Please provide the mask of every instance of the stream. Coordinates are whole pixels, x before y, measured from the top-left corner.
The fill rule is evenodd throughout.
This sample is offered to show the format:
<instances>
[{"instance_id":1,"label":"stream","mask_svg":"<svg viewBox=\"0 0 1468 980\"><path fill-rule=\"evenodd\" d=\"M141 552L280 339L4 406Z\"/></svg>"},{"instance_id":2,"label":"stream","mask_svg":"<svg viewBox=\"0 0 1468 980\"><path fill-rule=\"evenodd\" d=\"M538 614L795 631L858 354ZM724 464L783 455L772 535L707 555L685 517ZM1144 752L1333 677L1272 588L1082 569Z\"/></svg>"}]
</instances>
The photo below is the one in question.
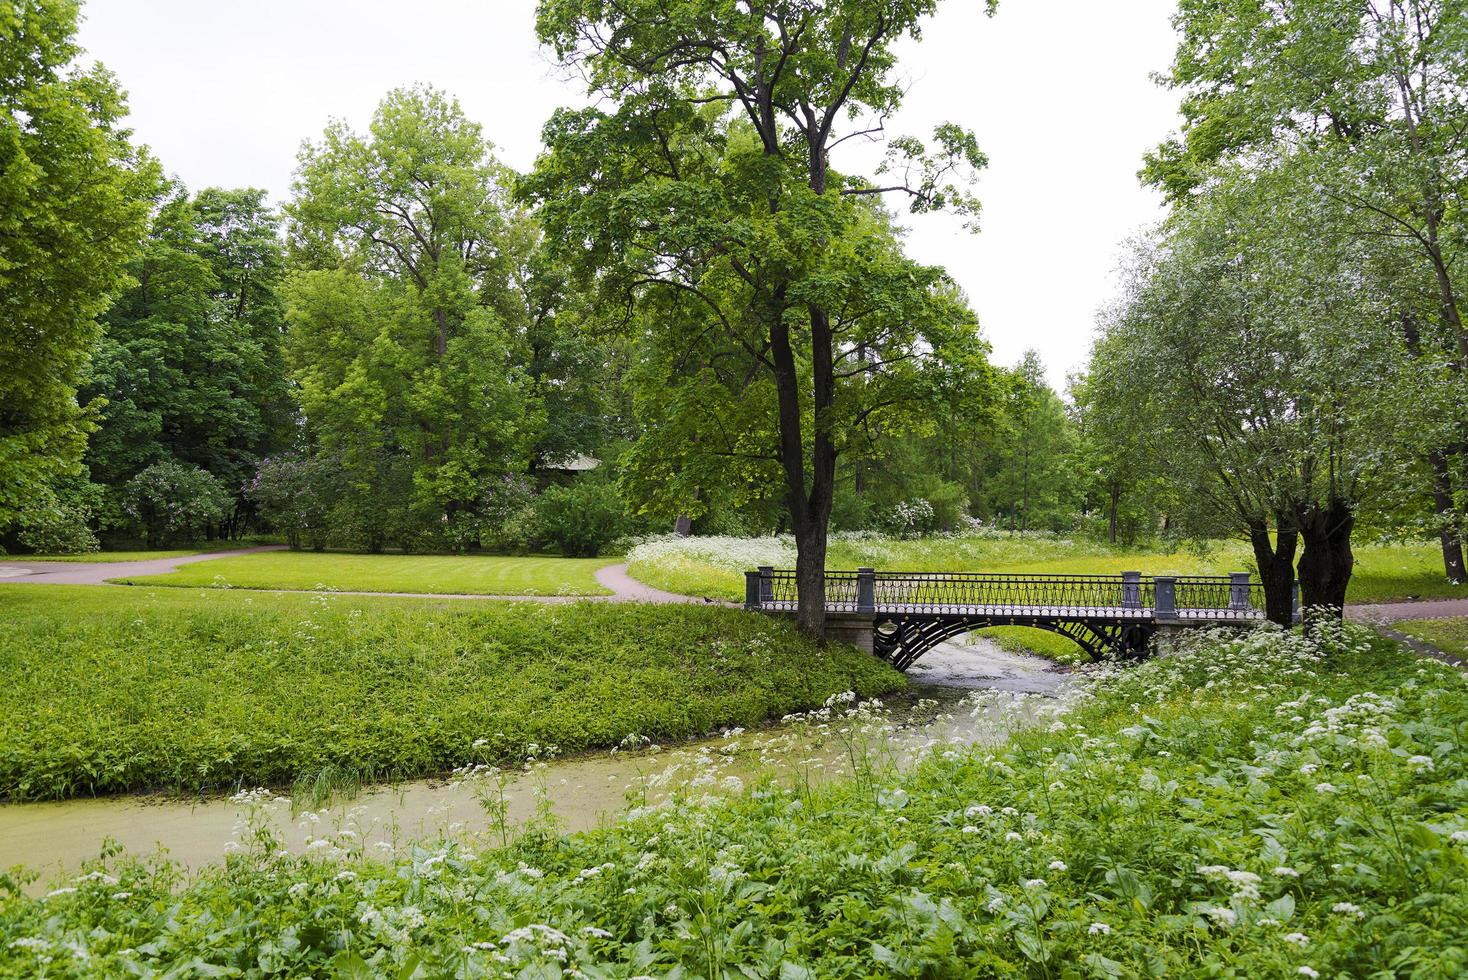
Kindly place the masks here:
<instances>
[{"instance_id":1,"label":"stream","mask_svg":"<svg viewBox=\"0 0 1468 980\"><path fill-rule=\"evenodd\" d=\"M818 781L845 776L857 756L903 765L938 743L966 744L998 738L1011 727L1025 723L1043 701L1031 695L1053 695L1067 683L1067 672L1040 658L1008 653L989 640L974 638L940 644L909 670L910 691L879 710L841 703L756 730L740 731L664 749L653 746L540 761L521 769L503 771L477 767L444 777L367 787L354 796L309 812L293 808L289 798L260 791L229 797L194 798L122 796L0 806L0 870L19 864L42 875L30 890L42 892L60 876L77 873L84 861L98 856L109 839L138 857L160 853L191 870L218 861L263 828L277 834L291 850L329 847L345 852L385 854L441 837L476 837L492 844L530 821L552 819L559 830L580 831L611 823L630 806L654 803L672 791L737 792L747 780L774 773L776 778Z\"/></svg>"}]
</instances>

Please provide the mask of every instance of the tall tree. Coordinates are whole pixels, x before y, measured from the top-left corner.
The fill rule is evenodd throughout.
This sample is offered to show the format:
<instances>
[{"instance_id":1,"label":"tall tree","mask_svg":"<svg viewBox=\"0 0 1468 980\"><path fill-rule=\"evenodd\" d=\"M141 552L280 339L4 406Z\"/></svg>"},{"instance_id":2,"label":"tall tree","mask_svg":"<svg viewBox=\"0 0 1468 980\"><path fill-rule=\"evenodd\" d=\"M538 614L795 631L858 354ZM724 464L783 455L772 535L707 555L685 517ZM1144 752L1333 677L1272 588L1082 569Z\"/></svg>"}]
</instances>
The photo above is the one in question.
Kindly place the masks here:
<instances>
[{"instance_id":1,"label":"tall tree","mask_svg":"<svg viewBox=\"0 0 1468 980\"><path fill-rule=\"evenodd\" d=\"M607 299L676 291L688 301L682 316L664 326L668 350L689 352L717 407L690 390L688 400L724 415L723 430L674 426L680 452L766 464L779 474L797 545L798 623L812 635L824 627L824 564L838 458L848 437L880 411L899 410L942 357L933 352L975 336L971 317L954 308L943 276L903 260L883 222L864 201L889 193L907 195L914 212L950 207L972 215L977 205L954 178L985 163L972 136L954 125L937 127L933 152L911 137L890 140L888 161L869 179L835 169L832 156L849 139L881 136L883 122L902 102L893 44L920 34L920 20L936 8L936 0L849 0L838 5L795 0L748 4L703 0L541 0L538 33L614 110L561 111L546 127L547 153L531 186L555 240L599 272Z\"/></svg>"},{"instance_id":2,"label":"tall tree","mask_svg":"<svg viewBox=\"0 0 1468 980\"><path fill-rule=\"evenodd\" d=\"M1379 264L1358 252L1363 242L1376 251L1412 254L1419 270L1417 276L1394 276L1394 302L1380 312L1387 321L1417 315L1416 280L1428 284L1436 310L1421 326L1419 344L1447 353L1453 361L1452 397L1438 400L1456 407L1449 441L1428 448L1431 487L1447 575L1462 579L1463 495L1468 487L1468 343L1464 306L1464 250L1468 245L1468 128L1463 125L1468 85L1468 2L1453 0L1182 0L1175 18L1181 37L1168 82L1183 91L1184 131L1148 157L1144 177L1184 204L1206 181L1213 164L1289 153L1312 174L1306 191L1340 203L1363 267Z\"/></svg>"},{"instance_id":3,"label":"tall tree","mask_svg":"<svg viewBox=\"0 0 1468 980\"><path fill-rule=\"evenodd\" d=\"M259 458L290 440L291 409L281 348L283 314L275 291L284 265L276 218L263 203L263 192L209 189L194 197L175 184L160 197L142 251L128 266L134 284L120 295L104 317L104 331L82 392L107 402L85 456L92 479L116 489L149 465L171 460L203 468L237 493ZM230 531L242 516L237 509Z\"/></svg>"},{"instance_id":4,"label":"tall tree","mask_svg":"<svg viewBox=\"0 0 1468 980\"><path fill-rule=\"evenodd\" d=\"M1387 496L1408 463L1418 418L1402 408L1416 403L1398 334L1380 319L1377 299L1356 273L1359 264L1337 250L1316 248L1316 233L1328 219L1329 202L1293 208L1281 202L1302 201L1277 173L1218 173L1190 207L1174 214L1160 236L1142 246L1135 261L1126 301L1108 318L1090 368L1093 402L1107 413L1141 410L1147 421L1140 443L1154 465L1178 490L1178 515L1186 530L1201 539L1228 532L1246 536L1253 546L1271 620L1288 624L1297 548L1303 542L1297 570L1306 607L1342 609L1352 569L1351 535L1356 522Z\"/></svg>"},{"instance_id":5,"label":"tall tree","mask_svg":"<svg viewBox=\"0 0 1468 980\"><path fill-rule=\"evenodd\" d=\"M122 94L103 67L71 68L81 52L75 42L79 4L73 0L0 0L0 530L13 523L23 510L47 506L53 480L78 472L87 433L93 424L99 404L78 405L76 391L99 331L96 319L126 280L126 264L145 232L151 188L158 177L157 166L129 145L129 133L118 124L126 111Z\"/></svg>"},{"instance_id":6,"label":"tall tree","mask_svg":"<svg viewBox=\"0 0 1468 980\"><path fill-rule=\"evenodd\" d=\"M523 325L506 321L515 306L506 296L511 247L506 238L513 211L508 199L509 172L496 161L479 125L466 118L456 100L429 87L394 90L382 101L365 135L338 121L327 128L322 140L303 149L294 199L289 207L291 245L298 269L285 290L291 328L289 354L309 432L325 450L341 457L363 499L385 497L391 485L412 484L408 497L391 506L412 506L421 529L436 528L472 512L488 484L508 471L525 471L542 426L541 407L518 352ZM369 546L381 545L382 520L361 514ZM519 302L520 315L539 311L533 295Z\"/></svg>"}]
</instances>

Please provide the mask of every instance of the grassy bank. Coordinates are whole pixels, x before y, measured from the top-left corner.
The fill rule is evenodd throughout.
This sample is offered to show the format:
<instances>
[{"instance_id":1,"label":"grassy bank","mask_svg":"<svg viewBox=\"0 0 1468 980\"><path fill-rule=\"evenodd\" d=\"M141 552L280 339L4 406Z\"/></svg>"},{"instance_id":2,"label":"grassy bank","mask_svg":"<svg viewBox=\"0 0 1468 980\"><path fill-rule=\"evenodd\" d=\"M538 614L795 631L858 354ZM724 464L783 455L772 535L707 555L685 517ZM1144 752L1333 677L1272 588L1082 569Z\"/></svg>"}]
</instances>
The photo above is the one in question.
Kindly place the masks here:
<instances>
[{"instance_id":1,"label":"grassy bank","mask_svg":"<svg viewBox=\"0 0 1468 980\"><path fill-rule=\"evenodd\" d=\"M788 624L721 608L490 603L3 584L0 588L0 799L43 799L151 788L212 789L283 783L328 767L380 780L439 772L469 763L523 758L529 743L556 744L565 752L616 744L632 732L663 740L694 736L724 725L748 725L808 706L851 687L872 695L902 685L900 674L846 646L817 647L799 639Z\"/></svg>"},{"instance_id":2,"label":"grassy bank","mask_svg":"<svg viewBox=\"0 0 1468 980\"><path fill-rule=\"evenodd\" d=\"M1364 976L1457 977L1468 965L1468 759L1461 749L1468 713L1464 676L1349 628L1319 647L1274 633L1197 645L1177 656L1094 677L1046 720L994 746L936 753L907 776L869 769L844 784L817 790L768 784L731 800L677 800L610 830L566 838L534 832L509 849L473 853L449 843L379 865L346 838L298 859L257 847L179 891L171 870L112 860L42 900L0 896L0 970L24 976L45 956L52 975L165 971L362 975L629 976L907 977Z\"/></svg>"},{"instance_id":3,"label":"grassy bank","mask_svg":"<svg viewBox=\"0 0 1468 980\"><path fill-rule=\"evenodd\" d=\"M136 579L135 584L196 587L224 587L256 589L316 590L542 596L556 595L589 596L610 594L595 581L594 571L613 562L609 559L578 559L540 556L508 557L473 555L413 555L322 553L277 551L221 559L185 566L172 573Z\"/></svg>"},{"instance_id":4,"label":"grassy bank","mask_svg":"<svg viewBox=\"0 0 1468 980\"><path fill-rule=\"evenodd\" d=\"M1392 624L1394 628L1425 642L1445 653L1463 659L1468 659L1468 618L1458 617L1404 621Z\"/></svg>"}]
</instances>

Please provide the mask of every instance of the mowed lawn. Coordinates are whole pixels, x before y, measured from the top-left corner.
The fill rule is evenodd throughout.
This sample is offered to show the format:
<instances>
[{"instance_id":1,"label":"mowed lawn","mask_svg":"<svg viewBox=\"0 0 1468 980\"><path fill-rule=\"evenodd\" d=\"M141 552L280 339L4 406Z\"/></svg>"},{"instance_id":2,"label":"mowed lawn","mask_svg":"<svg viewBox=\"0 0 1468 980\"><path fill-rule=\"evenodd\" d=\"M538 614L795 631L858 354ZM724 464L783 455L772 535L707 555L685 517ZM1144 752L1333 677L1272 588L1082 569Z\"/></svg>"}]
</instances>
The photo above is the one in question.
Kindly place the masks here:
<instances>
[{"instance_id":1,"label":"mowed lawn","mask_svg":"<svg viewBox=\"0 0 1468 980\"><path fill-rule=\"evenodd\" d=\"M594 580L595 570L614 563L615 559L580 559L538 556L522 557L321 553L277 551L211 560L187 565L170 574L118 580L141 585L265 589L501 595L506 596L593 596L610 594Z\"/></svg>"},{"instance_id":2,"label":"mowed lawn","mask_svg":"<svg viewBox=\"0 0 1468 980\"><path fill-rule=\"evenodd\" d=\"M945 537L905 540L866 535L832 540L826 567L845 570L867 565L885 571L1111 574L1135 570L1147 575L1222 574L1253 569L1252 553L1242 542L1220 542L1204 553L1113 548L1097 542L1046 537L1006 536ZM649 585L674 592L738 600L744 594L743 571L761 564L793 568L794 550L788 539L695 538L684 541L658 540L635 548L629 556L629 573ZM1451 585L1445 577L1436 543L1355 546L1356 565L1348 596L1355 603L1424 598L1468 597L1468 587Z\"/></svg>"},{"instance_id":3,"label":"mowed lawn","mask_svg":"<svg viewBox=\"0 0 1468 980\"><path fill-rule=\"evenodd\" d=\"M522 762L532 743L568 752L616 745L631 734L662 742L706 734L722 726L746 726L821 705L829 696L852 689L866 698L904 687L902 675L851 646L809 643L786 621L700 605L485 603L428 599L0 583L0 800L33 800L147 789L220 790L283 784L334 771L366 782L440 773L472 763Z\"/></svg>"}]
</instances>

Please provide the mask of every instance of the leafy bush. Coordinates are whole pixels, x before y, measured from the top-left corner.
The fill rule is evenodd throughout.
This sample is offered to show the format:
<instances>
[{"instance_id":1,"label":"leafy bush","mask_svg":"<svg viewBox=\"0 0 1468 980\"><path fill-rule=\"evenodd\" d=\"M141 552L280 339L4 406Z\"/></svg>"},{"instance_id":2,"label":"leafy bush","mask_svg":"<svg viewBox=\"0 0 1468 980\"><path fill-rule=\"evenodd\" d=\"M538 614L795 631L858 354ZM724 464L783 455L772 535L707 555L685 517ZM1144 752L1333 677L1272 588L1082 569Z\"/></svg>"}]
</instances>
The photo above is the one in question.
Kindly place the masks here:
<instances>
[{"instance_id":1,"label":"leafy bush","mask_svg":"<svg viewBox=\"0 0 1468 980\"><path fill-rule=\"evenodd\" d=\"M203 536L209 525L222 519L232 502L232 497L211 474L201 468L188 466L172 461L150 465L126 483L123 489L123 509L135 523L150 547L158 547L174 541L191 540Z\"/></svg>"},{"instance_id":2,"label":"leafy bush","mask_svg":"<svg viewBox=\"0 0 1468 980\"><path fill-rule=\"evenodd\" d=\"M20 544L34 553L45 554L80 554L98 551L99 541L91 526L94 518L94 508L100 489L84 481L76 486L63 486L23 509L17 535Z\"/></svg>"},{"instance_id":3,"label":"leafy bush","mask_svg":"<svg viewBox=\"0 0 1468 980\"><path fill-rule=\"evenodd\" d=\"M327 544L328 518L338 474L337 468L330 459L294 450L261 460L254 476L245 487L246 495L259 506L261 514L273 528L284 534L291 550L299 550L304 542L319 552Z\"/></svg>"},{"instance_id":4,"label":"leafy bush","mask_svg":"<svg viewBox=\"0 0 1468 980\"><path fill-rule=\"evenodd\" d=\"M528 742L554 743L569 751L617 744L631 732L667 739L695 736L728 724L752 724L812 705L849 686L871 695L902 686L900 674L850 647L820 647L801 639L788 623L717 608L595 604L559 605L424 602L191 591L6 585L0 625L0 799L42 799L163 787L191 790L284 782L329 765L381 779L438 773L472 762L520 759Z\"/></svg>"},{"instance_id":5,"label":"leafy bush","mask_svg":"<svg viewBox=\"0 0 1468 980\"><path fill-rule=\"evenodd\" d=\"M537 538L542 544L553 546L570 557L595 557L608 545L626 534L627 523L622 502L613 484L590 477L583 477L566 486L552 485L542 492L535 504Z\"/></svg>"},{"instance_id":6,"label":"leafy bush","mask_svg":"<svg viewBox=\"0 0 1468 980\"><path fill-rule=\"evenodd\" d=\"M933 506L927 499L916 497L908 500L900 501L880 516L879 522L882 530L899 537L917 537L937 530L937 515Z\"/></svg>"},{"instance_id":7,"label":"leafy bush","mask_svg":"<svg viewBox=\"0 0 1468 980\"><path fill-rule=\"evenodd\" d=\"M805 781L762 782L734 799L704 796L719 769L711 754L696 772L693 794L636 813L615 828L569 837L531 832L506 850L436 843L383 863L366 858L365 845L336 837L298 858L263 845L181 888L175 870L120 861L98 866L46 899L0 899L0 971L60 974L261 971L260 963L280 974L586 976L932 977L1462 977L1468 965L1468 760L1458 747L1468 716L1464 677L1348 627L1317 645L1275 631L1209 639L1135 668L1098 670L1061 700L989 696L973 714L1017 729L998 743L941 747L904 776L871 763L854 779L815 790ZM839 732L840 703L810 719L811 728ZM859 710L845 738L873 726Z\"/></svg>"}]
</instances>

